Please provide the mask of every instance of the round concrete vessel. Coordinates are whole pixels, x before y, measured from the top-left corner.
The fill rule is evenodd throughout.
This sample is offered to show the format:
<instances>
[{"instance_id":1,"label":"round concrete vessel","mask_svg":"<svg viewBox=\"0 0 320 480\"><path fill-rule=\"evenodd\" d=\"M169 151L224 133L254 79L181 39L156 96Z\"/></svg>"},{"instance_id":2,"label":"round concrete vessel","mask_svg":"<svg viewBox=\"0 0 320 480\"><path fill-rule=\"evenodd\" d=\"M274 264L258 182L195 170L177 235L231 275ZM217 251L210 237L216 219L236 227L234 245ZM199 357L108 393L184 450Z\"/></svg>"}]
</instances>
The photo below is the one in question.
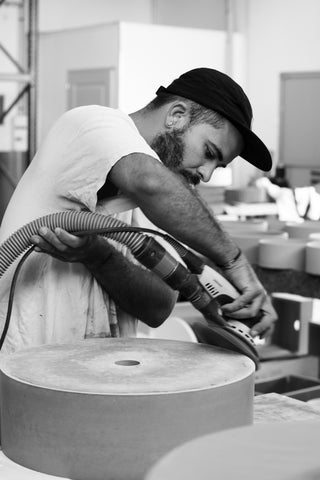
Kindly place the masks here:
<instances>
[{"instance_id":1,"label":"round concrete vessel","mask_svg":"<svg viewBox=\"0 0 320 480\"><path fill-rule=\"evenodd\" d=\"M265 423L233 429L200 437L178 447L157 462L143 479L147 480L258 480L318 480L320 476L320 460L319 453L320 431L320 420L299 420L297 421L281 421L277 423Z\"/></svg>"},{"instance_id":2,"label":"round concrete vessel","mask_svg":"<svg viewBox=\"0 0 320 480\"><path fill-rule=\"evenodd\" d=\"M77 480L140 480L153 463L174 447L201 435L228 428L252 423L254 387L254 364L249 358L233 352L202 344L164 340L136 339L101 339L83 341L69 345L48 345L24 350L5 357L1 365L1 427L3 452L14 462L36 471Z\"/></svg>"}]
</instances>

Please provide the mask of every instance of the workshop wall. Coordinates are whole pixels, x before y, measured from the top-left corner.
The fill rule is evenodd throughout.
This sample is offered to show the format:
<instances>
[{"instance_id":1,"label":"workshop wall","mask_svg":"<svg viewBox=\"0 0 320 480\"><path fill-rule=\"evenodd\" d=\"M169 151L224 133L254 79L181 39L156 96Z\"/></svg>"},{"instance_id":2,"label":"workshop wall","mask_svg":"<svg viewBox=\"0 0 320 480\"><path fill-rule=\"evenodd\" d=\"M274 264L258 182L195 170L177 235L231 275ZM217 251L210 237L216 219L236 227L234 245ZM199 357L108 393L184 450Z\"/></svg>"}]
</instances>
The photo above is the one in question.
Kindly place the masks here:
<instances>
[{"instance_id":1,"label":"workshop wall","mask_svg":"<svg viewBox=\"0 0 320 480\"><path fill-rule=\"evenodd\" d=\"M146 23L207 29L224 30L226 26L226 1L222 0L185 0L53 0L39 0L39 23L40 31L46 31L85 26L117 21ZM247 0L237 0L235 7L239 13L242 9ZM240 23L236 22L237 30ZM60 15L63 10L64 14Z\"/></svg>"},{"instance_id":2,"label":"workshop wall","mask_svg":"<svg viewBox=\"0 0 320 480\"><path fill-rule=\"evenodd\" d=\"M111 21L117 20L212 29L217 30L231 30L245 32L246 40L246 55L247 61L242 85L250 97L255 114L254 129L263 139L273 154L276 164L279 158L280 90L280 72L315 71L320 70L320 57L318 53L320 34L318 23L320 16L320 4L318 0L197 0L134 0L109 1L97 0L90 1L81 0L82 12L76 9L77 0L58 0L53 3L48 0L40 0L40 11L46 12L46 19L40 15L40 29L45 30L70 26L98 23L102 17ZM233 167L233 178L238 187L244 186L253 178L259 175L255 168L238 158ZM69 8L77 14L64 15L62 20L59 12L59 3L62 9ZM236 55L231 44L229 53Z\"/></svg>"},{"instance_id":3,"label":"workshop wall","mask_svg":"<svg viewBox=\"0 0 320 480\"><path fill-rule=\"evenodd\" d=\"M195 3L194 0L153 0L153 23L167 25L209 29L221 30L225 30L226 26L226 21L225 17L226 9L226 2L223 0L200 0Z\"/></svg>"},{"instance_id":4,"label":"workshop wall","mask_svg":"<svg viewBox=\"0 0 320 480\"><path fill-rule=\"evenodd\" d=\"M280 73L315 71L320 71L320 57L319 53L320 37L319 21L320 15L320 2L316 0L249 0L247 39L247 87L255 113L254 128L274 153L274 159L278 160L279 150L280 94Z\"/></svg>"},{"instance_id":5,"label":"workshop wall","mask_svg":"<svg viewBox=\"0 0 320 480\"><path fill-rule=\"evenodd\" d=\"M152 23L152 0L53 0L39 0L39 29L41 32L93 25L97 25L103 23L108 23L121 20L122 21L148 23Z\"/></svg>"},{"instance_id":6,"label":"workshop wall","mask_svg":"<svg viewBox=\"0 0 320 480\"><path fill-rule=\"evenodd\" d=\"M245 34L245 55L246 61L242 84L249 96L255 112L254 129L263 139L272 152L277 163L279 155L280 91L280 72L320 71L320 57L318 53L320 34L318 23L320 16L320 2L316 0L196 0L118 0L39 0L39 30L44 33L59 30L120 21L198 28L241 32ZM17 9L3 4L0 13L0 39L15 57L18 52L19 43L15 34ZM12 150L14 140L14 116L18 113L14 111L9 117L5 126L0 126L0 151ZM242 186L259 173L246 162L238 159L234 167L234 177L238 186ZM5 105L14 95L18 85L1 83L1 92L5 91ZM14 69L1 54L0 58L1 70L6 72ZM230 35L229 40L229 54L236 57L237 53L230 43Z\"/></svg>"}]
</instances>

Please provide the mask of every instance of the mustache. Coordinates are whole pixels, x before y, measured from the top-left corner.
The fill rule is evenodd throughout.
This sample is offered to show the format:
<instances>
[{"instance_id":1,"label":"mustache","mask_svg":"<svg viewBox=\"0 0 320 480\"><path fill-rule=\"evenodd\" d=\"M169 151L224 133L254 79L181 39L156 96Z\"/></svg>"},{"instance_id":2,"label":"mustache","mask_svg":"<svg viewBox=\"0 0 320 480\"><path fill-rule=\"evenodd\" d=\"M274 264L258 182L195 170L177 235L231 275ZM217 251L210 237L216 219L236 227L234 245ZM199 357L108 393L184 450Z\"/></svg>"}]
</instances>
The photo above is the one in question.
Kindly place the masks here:
<instances>
[{"instance_id":1,"label":"mustache","mask_svg":"<svg viewBox=\"0 0 320 480\"><path fill-rule=\"evenodd\" d=\"M201 180L199 175L191 173L191 172L184 170L179 170L181 171L177 171L177 173L184 177L188 184L195 186L199 185L199 184Z\"/></svg>"}]
</instances>

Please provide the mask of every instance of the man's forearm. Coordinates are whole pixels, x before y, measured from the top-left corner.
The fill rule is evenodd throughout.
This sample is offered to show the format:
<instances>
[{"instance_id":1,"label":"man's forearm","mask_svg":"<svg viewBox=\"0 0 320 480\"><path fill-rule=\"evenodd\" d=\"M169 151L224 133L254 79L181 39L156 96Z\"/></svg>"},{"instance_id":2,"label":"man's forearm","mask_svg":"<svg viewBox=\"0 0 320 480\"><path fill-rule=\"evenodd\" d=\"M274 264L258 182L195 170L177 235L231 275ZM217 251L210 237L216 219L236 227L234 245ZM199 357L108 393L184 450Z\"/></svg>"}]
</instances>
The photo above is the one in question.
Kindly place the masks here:
<instances>
[{"instance_id":1,"label":"man's forearm","mask_svg":"<svg viewBox=\"0 0 320 480\"><path fill-rule=\"evenodd\" d=\"M228 235L224 232L212 213L208 208L201 200L194 191L183 185L176 184L174 194L167 191L162 192L147 199L143 198L140 202L140 206L146 215L150 220L179 240L198 252L214 261L217 265L222 265L237 256L239 250Z\"/></svg>"},{"instance_id":2,"label":"man's forearm","mask_svg":"<svg viewBox=\"0 0 320 480\"><path fill-rule=\"evenodd\" d=\"M122 254L108 244L108 255L105 254L103 242L106 241L101 239L100 244L96 252L95 258L88 259L83 262L102 287L115 302L121 308L128 313L153 327L159 326L168 316L171 312L177 298L177 294L158 277L153 273L127 260Z\"/></svg>"},{"instance_id":3,"label":"man's forearm","mask_svg":"<svg viewBox=\"0 0 320 480\"><path fill-rule=\"evenodd\" d=\"M247 318L256 316L262 307L265 315L263 329L275 320L276 314L267 297L265 290L248 261L231 239L229 235L222 230L212 213L203 202L199 200L191 189L186 186L179 176L174 174L155 159L141 154L133 154L122 158L115 164L109 175L110 180L122 191L135 200L150 220L159 227L222 267L224 275L238 290L240 294L235 300L223 307L225 313L236 318Z\"/></svg>"},{"instance_id":4,"label":"man's forearm","mask_svg":"<svg viewBox=\"0 0 320 480\"><path fill-rule=\"evenodd\" d=\"M223 231L211 212L189 187L184 184L182 180L153 158L139 155L131 155L118 161L112 170L110 175L112 180L123 191L133 198L150 220L155 224L195 250L219 264L224 264L237 255L238 249L227 234Z\"/></svg>"},{"instance_id":5,"label":"man's forearm","mask_svg":"<svg viewBox=\"0 0 320 480\"><path fill-rule=\"evenodd\" d=\"M161 324L167 318L174 306L178 295L154 273L135 264L125 257L112 246L110 242L98 235L90 235L83 237L76 236L60 228L52 231L46 227L40 227L38 234L31 236L30 241L36 246L36 250L49 254L58 259L65 262L75 262L82 263L89 270L109 296L113 299L118 306L131 315L142 320L149 325L155 327Z\"/></svg>"}]
</instances>

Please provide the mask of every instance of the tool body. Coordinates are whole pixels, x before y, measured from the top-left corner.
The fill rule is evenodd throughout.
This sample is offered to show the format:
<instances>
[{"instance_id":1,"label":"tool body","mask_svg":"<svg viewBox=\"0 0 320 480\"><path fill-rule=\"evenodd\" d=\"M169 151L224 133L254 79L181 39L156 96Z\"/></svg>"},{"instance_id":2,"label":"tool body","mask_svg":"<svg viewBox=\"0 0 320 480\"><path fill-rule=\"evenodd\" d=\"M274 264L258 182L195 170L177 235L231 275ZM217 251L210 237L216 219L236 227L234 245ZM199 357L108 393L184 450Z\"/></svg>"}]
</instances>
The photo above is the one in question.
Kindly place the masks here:
<instances>
[{"instance_id":1,"label":"tool body","mask_svg":"<svg viewBox=\"0 0 320 480\"><path fill-rule=\"evenodd\" d=\"M154 272L175 290L179 291L194 307L202 313L203 317L195 320L189 321L199 341L215 345L245 354L254 361L257 368L259 364L259 359L254 340L249 333L251 326L258 321L258 318L241 321L224 318L221 312L220 306L230 302L240 295L233 285L214 269L203 263L201 259L192 252L186 249L184 260L190 269L195 270L199 273L193 273L174 258L157 242L149 236L134 255L145 266Z\"/></svg>"}]
</instances>

